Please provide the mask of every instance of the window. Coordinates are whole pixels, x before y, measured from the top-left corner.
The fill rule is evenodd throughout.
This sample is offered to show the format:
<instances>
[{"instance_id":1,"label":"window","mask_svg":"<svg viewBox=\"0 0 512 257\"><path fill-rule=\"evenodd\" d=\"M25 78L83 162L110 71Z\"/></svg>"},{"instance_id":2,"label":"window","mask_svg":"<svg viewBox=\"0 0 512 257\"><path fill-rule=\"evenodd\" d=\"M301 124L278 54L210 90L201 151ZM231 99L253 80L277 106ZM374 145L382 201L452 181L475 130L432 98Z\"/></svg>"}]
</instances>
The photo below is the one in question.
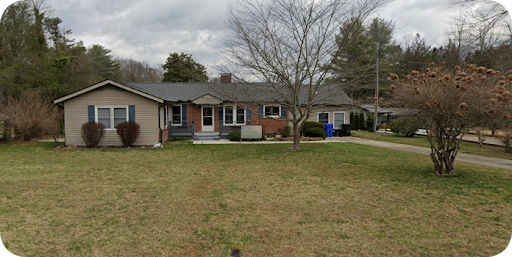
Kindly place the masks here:
<instances>
[{"instance_id":1,"label":"window","mask_svg":"<svg viewBox=\"0 0 512 257\"><path fill-rule=\"evenodd\" d=\"M104 128L111 128L111 121L110 108L98 108L97 111L98 115L97 116L97 122L102 124L106 127Z\"/></svg>"},{"instance_id":2,"label":"window","mask_svg":"<svg viewBox=\"0 0 512 257\"><path fill-rule=\"evenodd\" d=\"M180 105L175 105L177 106L172 106L172 116L171 121L172 119L172 125L175 126L181 126L182 124L182 106Z\"/></svg>"},{"instance_id":3,"label":"window","mask_svg":"<svg viewBox=\"0 0 512 257\"><path fill-rule=\"evenodd\" d=\"M266 105L268 106L264 106L264 115L266 116L273 117L280 116L281 110L281 106L274 106Z\"/></svg>"},{"instance_id":4,"label":"window","mask_svg":"<svg viewBox=\"0 0 512 257\"><path fill-rule=\"evenodd\" d=\"M226 106L224 110L224 122L226 125L230 125L234 124L234 123L233 106Z\"/></svg>"},{"instance_id":5,"label":"window","mask_svg":"<svg viewBox=\"0 0 512 257\"><path fill-rule=\"evenodd\" d=\"M127 117L127 108L113 108L114 110L114 128L117 128L117 125L128 120Z\"/></svg>"},{"instance_id":6,"label":"window","mask_svg":"<svg viewBox=\"0 0 512 257\"><path fill-rule=\"evenodd\" d=\"M334 128L340 129L342 124L345 124L345 112L334 112Z\"/></svg>"},{"instance_id":7,"label":"window","mask_svg":"<svg viewBox=\"0 0 512 257\"><path fill-rule=\"evenodd\" d=\"M237 108L236 111L236 123L239 124L244 124L245 122L245 113L246 115L245 109L239 108Z\"/></svg>"},{"instance_id":8,"label":"window","mask_svg":"<svg viewBox=\"0 0 512 257\"><path fill-rule=\"evenodd\" d=\"M323 123L329 123L329 113L327 112L321 112L323 113L318 113L318 122Z\"/></svg>"},{"instance_id":9,"label":"window","mask_svg":"<svg viewBox=\"0 0 512 257\"><path fill-rule=\"evenodd\" d=\"M98 106L100 107L96 107L97 116L96 122L100 123L104 125L106 129L112 129L116 128L118 124L124 122L128 120L128 108L125 106Z\"/></svg>"},{"instance_id":10,"label":"window","mask_svg":"<svg viewBox=\"0 0 512 257\"><path fill-rule=\"evenodd\" d=\"M246 110L240 107L234 106L225 106L224 109L224 125L243 125L245 124L246 116Z\"/></svg>"}]
</instances>

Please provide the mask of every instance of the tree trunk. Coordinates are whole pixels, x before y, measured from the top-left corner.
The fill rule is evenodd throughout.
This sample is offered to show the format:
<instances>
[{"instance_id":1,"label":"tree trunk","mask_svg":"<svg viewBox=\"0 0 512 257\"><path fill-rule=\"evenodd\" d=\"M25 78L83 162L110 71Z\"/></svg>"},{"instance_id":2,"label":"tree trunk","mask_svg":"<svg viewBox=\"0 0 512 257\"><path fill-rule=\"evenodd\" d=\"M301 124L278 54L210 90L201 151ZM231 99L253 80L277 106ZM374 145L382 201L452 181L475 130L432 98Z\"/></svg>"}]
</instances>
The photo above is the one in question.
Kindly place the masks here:
<instances>
[{"instance_id":1,"label":"tree trunk","mask_svg":"<svg viewBox=\"0 0 512 257\"><path fill-rule=\"evenodd\" d=\"M434 164L434 166L436 174L441 175L450 175L454 174L454 165L456 153L450 151L448 152L444 151L446 150L430 149L432 150L431 154L431 158Z\"/></svg>"},{"instance_id":2,"label":"tree trunk","mask_svg":"<svg viewBox=\"0 0 512 257\"><path fill-rule=\"evenodd\" d=\"M298 121L294 121L293 124L293 145L291 149L290 147L290 150L295 151L299 151L301 150L300 143L300 139L301 135L300 134L300 130L299 126Z\"/></svg>"},{"instance_id":3,"label":"tree trunk","mask_svg":"<svg viewBox=\"0 0 512 257\"><path fill-rule=\"evenodd\" d=\"M443 134L441 129L438 133L437 131L436 142L432 136L433 135L428 135L428 138L431 145L431 152L430 156L434 164L435 173L439 175L450 175L454 174L454 164L456 156L457 155L460 141L457 138L457 136Z\"/></svg>"},{"instance_id":4,"label":"tree trunk","mask_svg":"<svg viewBox=\"0 0 512 257\"><path fill-rule=\"evenodd\" d=\"M430 155L433 162L434 163L435 173L439 175L442 175L444 171L443 158L443 154L439 152L440 151L434 148L431 148L431 155Z\"/></svg>"},{"instance_id":5,"label":"tree trunk","mask_svg":"<svg viewBox=\"0 0 512 257\"><path fill-rule=\"evenodd\" d=\"M484 140L485 142L485 135L483 131L484 130L480 128L476 128L476 132L478 140L478 143L481 148L483 145Z\"/></svg>"}]
</instances>

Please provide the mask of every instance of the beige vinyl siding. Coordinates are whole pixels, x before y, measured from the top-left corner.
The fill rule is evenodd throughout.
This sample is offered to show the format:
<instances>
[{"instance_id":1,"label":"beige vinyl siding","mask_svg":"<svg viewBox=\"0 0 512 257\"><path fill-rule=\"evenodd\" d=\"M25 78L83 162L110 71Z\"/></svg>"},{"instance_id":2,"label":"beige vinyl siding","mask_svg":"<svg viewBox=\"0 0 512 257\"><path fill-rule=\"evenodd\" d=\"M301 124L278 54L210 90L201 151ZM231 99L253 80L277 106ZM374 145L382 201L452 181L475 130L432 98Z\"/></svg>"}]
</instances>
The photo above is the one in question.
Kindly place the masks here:
<instances>
[{"instance_id":1,"label":"beige vinyl siding","mask_svg":"<svg viewBox=\"0 0 512 257\"><path fill-rule=\"evenodd\" d=\"M165 114L164 107L161 107L159 111L160 113L160 126L163 130L165 128L165 124L164 121L165 123L164 114ZM158 117L157 118L158 120Z\"/></svg>"},{"instance_id":2,"label":"beige vinyl siding","mask_svg":"<svg viewBox=\"0 0 512 257\"><path fill-rule=\"evenodd\" d=\"M312 110L308 119L308 121L318 121L318 113L324 112L328 112L329 114L329 123L334 123L334 113L337 112L345 112L345 124L349 124L350 122L350 111L351 111L350 107L342 107L330 106L326 106L324 107L319 107Z\"/></svg>"},{"instance_id":3,"label":"beige vinyl siding","mask_svg":"<svg viewBox=\"0 0 512 257\"><path fill-rule=\"evenodd\" d=\"M88 105L101 106L122 106L135 105L135 120L140 126L140 134L134 145L152 145L158 142L159 129L158 128L158 103L154 101L113 86L105 86L68 100L64 102L65 118L65 129L66 145L73 144L80 146L85 145L81 137L81 128L82 124L88 121ZM105 137L100 143L100 146L118 146L122 144L115 130L107 130Z\"/></svg>"},{"instance_id":4,"label":"beige vinyl siding","mask_svg":"<svg viewBox=\"0 0 512 257\"><path fill-rule=\"evenodd\" d=\"M218 105L222 103L222 101L217 98L210 95L205 95L193 101L194 104L199 105Z\"/></svg>"}]
</instances>

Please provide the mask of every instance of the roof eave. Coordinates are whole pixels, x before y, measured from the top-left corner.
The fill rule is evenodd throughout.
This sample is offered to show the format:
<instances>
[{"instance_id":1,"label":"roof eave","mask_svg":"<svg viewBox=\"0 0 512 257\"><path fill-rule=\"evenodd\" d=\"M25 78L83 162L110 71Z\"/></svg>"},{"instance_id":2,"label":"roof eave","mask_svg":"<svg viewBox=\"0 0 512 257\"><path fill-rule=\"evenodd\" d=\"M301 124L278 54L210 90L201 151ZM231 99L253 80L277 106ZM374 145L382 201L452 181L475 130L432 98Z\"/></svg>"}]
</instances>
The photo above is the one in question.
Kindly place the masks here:
<instances>
[{"instance_id":1,"label":"roof eave","mask_svg":"<svg viewBox=\"0 0 512 257\"><path fill-rule=\"evenodd\" d=\"M94 90L107 85L112 85L125 90L144 97L157 102L160 103L165 103L164 99L159 98L127 86L118 82L117 82L110 80L106 80L99 83L90 86L83 89L67 95L63 97L57 99L53 101L54 104L58 104L78 96Z\"/></svg>"}]
</instances>

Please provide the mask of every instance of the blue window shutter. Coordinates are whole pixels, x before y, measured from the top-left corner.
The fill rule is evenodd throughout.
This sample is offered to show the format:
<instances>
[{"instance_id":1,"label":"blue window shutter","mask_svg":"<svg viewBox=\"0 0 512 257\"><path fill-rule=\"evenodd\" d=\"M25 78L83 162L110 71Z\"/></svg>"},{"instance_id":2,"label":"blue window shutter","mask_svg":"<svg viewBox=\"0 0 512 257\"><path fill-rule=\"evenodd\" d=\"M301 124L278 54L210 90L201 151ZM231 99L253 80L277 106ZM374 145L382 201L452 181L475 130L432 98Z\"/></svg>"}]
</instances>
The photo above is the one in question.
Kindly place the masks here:
<instances>
[{"instance_id":1,"label":"blue window shutter","mask_svg":"<svg viewBox=\"0 0 512 257\"><path fill-rule=\"evenodd\" d=\"M287 108L285 106L281 106L281 116L282 118L286 118Z\"/></svg>"},{"instance_id":2,"label":"blue window shutter","mask_svg":"<svg viewBox=\"0 0 512 257\"><path fill-rule=\"evenodd\" d=\"M246 110L246 117L247 115L246 120L247 118L246 123L248 125L252 124L251 123L251 112L248 108L248 110Z\"/></svg>"},{"instance_id":3,"label":"blue window shutter","mask_svg":"<svg viewBox=\"0 0 512 257\"><path fill-rule=\"evenodd\" d=\"M129 105L129 111L128 109L129 115L129 121L134 122L135 122L135 105Z\"/></svg>"},{"instance_id":4,"label":"blue window shutter","mask_svg":"<svg viewBox=\"0 0 512 257\"><path fill-rule=\"evenodd\" d=\"M93 105L89 105L88 108L88 121L91 122L95 122L95 107Z\"/></svg>"},{"instance_id":5,"label":"blue window shutter","mask_svg":"<svg viewBox=\"0 0 512 257\"><path fill-rule=\"evenodd\" d=\"M263 118L263 105L259 105L259 112L258 110L259 116L257 117L262 118Z\"/></svg>"},{"instance_id":6,"label":"blue window shutter","mask_svg":"<svg viewBox=\"0 0 512 257\"><path fill-rule=\"evenodd\" d=\"M224 125L222 124L223 122L223 117L224 119L223 114L223 107L219 107L219 120L221 125Z\"/></svg>"},{"instance_id":7,"label":"blue window shutter","mask_svg":"<svg viewBox=\"0 0 512 257\"><path fill-rule=\"evenodd\" d=\"M182 105L182 126L186 126L187 124L187 107L186 105Z\"/></svg>"}]
</instances>

